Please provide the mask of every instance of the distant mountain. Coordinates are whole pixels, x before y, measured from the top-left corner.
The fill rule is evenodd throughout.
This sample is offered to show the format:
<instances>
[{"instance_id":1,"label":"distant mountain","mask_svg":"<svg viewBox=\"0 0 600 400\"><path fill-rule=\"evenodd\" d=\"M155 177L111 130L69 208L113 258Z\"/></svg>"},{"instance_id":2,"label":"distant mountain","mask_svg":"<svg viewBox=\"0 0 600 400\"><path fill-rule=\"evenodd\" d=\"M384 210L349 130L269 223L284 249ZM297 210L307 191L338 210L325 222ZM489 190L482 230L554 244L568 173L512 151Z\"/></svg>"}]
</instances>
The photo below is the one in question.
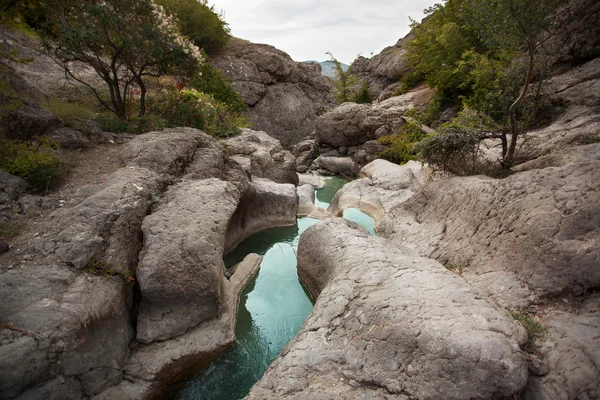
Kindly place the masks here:
<instances>
[{"instance_id":1,"label":"distant mountain","mask_svg":"<svg viewBox=\"0 0 600 400\"><path fill-rule=\"evenodd\" d=\"M335 78L335 65L333 61L329 60L321 62L320 62L313 60L303 61L306 63L316 63L321 65L322 69L322 75L332 78ZM349 65L347 65L341 62L341 66L344 71L346 71L349 69Z\"/></svg>"}]
</instances>

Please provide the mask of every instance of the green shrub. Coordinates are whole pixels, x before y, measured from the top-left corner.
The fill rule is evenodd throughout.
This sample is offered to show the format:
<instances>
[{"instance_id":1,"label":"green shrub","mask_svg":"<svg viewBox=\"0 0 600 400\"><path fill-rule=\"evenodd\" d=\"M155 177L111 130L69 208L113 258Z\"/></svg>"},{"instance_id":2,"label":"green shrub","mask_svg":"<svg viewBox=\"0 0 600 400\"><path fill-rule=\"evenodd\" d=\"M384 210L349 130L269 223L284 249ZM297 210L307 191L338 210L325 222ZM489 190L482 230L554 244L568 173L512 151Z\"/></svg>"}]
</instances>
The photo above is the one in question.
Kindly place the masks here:
<instances>
[{"instance_id":1,"label":"green shrub","mask_svg":"<svg viewBox=\"0 0 600 400\"><path fill-rule=\"evenodd\" d=\"M466 108L453 120L439 127L437 132L426 137L414 147L414 151L418 153L425 162L438 169L458 175L470 175L478 172L480 165L480 142L488 131L492 131L496 128L491 118Z\"/></svg>"},{"instance_id":2,"label":"green shrub","mask_svg":"<svg viewBox=\"0 0 600 400\"><path fill-rule=\"evenodd\" d=\"M368 104L372 103L372 98L368 85L365 81L363 81L359 90L353 97L352 101L353 101L359 104Z\"/></svg>"},{"instance_id":3,"label":"green shrub","mask_svg":"<svg viewBox=\"0 0 600 400\"><path fill-rule=\"evenodd\" d=\"M207 54L211 55L217 53L227 42L229 38L229 29L226 22L224 22L220 15L215 12L214 6L208 6L207 0L157 0L156 2L164 7L167 12L176 16L178 20L183 34L189 38L198 47L204 49Z\"/></svg>"},{"instance_id":4,"label":"green shrub","mask_svg":"<svg viewBox=\"0 0 600 400\"><path fill-rule=\"evenodd\" d=\"M46 193L57 185L60 181L65 171L64 167L59 158L52 151L58 148L57 143L46 137L43 137L34 142L26 142L4 139L0 139L0 168L27 181L35 190Z\"/></svg>"},{"instance_id":5,"label":"green shrub","mask_svg":"<svg viewBox=\"0 0 600 400\"><path fill-rule=\"evenodd\" d=\"M248 107L238 92L235 91L231 85L231 79L226 79L218 69L214 68L207 62L201 68L201 75L194 78L188 83L190 87L204 93L212 95L217 100L227 105L233 112L238 113L245 111Z\"/></svg>"},{"instance_id":6,"label":"green shrub","mask_svg":"<svg viewBox=\"0 0 600 400\"><path fill-rule=\"evenodd\" d=\"M238 114L233 112L223 103L215 99L210 95L198 91L194 89L173 89L166 90L158 96L151 99L149 107L154 114L158 115L165 120L168 126L173 127L190 127L200 129L216 137L227 137L236 135L241 132L240 127L247 126L247 121Z\"/></svg>"},{"instance_id":7,"label":"green shrub","mask_svg":"<svg viewBox=\"0 0 600 400\"><path fill-rule=\"evenodd\" d=\"M421 129L421 124L418 119L410 117L407 122L400 130L397 134L384 136L378 139L378 143L388 146L388 148L379 154L379 157L397 164L403 164L416 158L416 154L413 149L413 146L426 136ZM408 116L416 114L407 111Z\"/></svg>"},{"instance_id":8,"label":"green shrub","mask_svg":"<svg viewBox=\"0 0 600 400\"><path fill-rule=\"evenodd\" d=\"M100 124L103 131L115 133L121 133L128 132L129 128L128 122L117 117L114 113L105 112L98 115L93 119Z\"/></svg>"}]
</instances>

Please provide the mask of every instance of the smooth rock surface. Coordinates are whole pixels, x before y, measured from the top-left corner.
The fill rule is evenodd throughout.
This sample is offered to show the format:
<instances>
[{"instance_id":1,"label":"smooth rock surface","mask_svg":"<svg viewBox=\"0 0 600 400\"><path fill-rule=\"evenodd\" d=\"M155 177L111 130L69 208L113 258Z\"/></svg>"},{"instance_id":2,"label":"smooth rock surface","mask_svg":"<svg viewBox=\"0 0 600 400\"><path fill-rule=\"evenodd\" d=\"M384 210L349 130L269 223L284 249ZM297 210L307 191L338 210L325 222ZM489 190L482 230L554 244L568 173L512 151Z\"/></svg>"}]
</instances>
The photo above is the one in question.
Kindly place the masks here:
<instances>
[{"instance_id":1,"label":"smooth rock surface","mask_svg":"<svg viewBox=\"0 0 600 400\"><path fill-rule=\"evenodd\" d=\"M313 310L299 334L284 350L251 391L249 399L346 399L367 398L372 399L411 398L428 399L503 398L517 393L526 385L528 373L525 356L518 347L526 342L526 332L509 314L483 299L460 277L448 271L436 261L419 257L409 248L396 246L386 239L372 236L355 224L341 219L328 219L304 231L298 247L298 269L300 277L317 301Z\"/></svg>"},{"instance_id":2,"label":"smooth rock surface","mask_svg":"<svg viewBox=\"0 0 600 400\"><path fill-rule=\"evenodd\" d=\"M320 156L315 160L315 164L324 169L336 175L340 175L350 177L356 176L358 172L357 166L353 159L349 157L334 157Z\"/></svg>"},{"instance_id":3,"label":"smooth rock surface","mask_svg":"<svg viewBox=\"0 0 600 400\"><path fill-rule=\"evenodd\" d=\"M170 188L165 194L165 204L152 214L145 218L142 227L144 242L137 271L142 297L137 323L137 340L144 343L168 339L182 334L205 320L218 317L224 272L223 255L225 235L229 221L236 208L240 194L233 185L213 178L199 181L185 181Z\"/></svg>"}]
</instances>

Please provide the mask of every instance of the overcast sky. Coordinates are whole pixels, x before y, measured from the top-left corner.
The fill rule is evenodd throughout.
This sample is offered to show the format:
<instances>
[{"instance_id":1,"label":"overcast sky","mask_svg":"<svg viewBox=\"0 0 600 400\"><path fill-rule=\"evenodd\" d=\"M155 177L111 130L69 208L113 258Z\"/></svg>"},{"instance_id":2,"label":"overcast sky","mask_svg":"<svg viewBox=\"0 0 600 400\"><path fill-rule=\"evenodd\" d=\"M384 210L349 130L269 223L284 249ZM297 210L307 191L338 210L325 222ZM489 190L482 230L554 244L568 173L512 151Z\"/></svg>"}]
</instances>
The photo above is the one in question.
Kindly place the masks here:
<instances>
[{"instance_id":1,"label":"overcast sky","mask_svg":"<svg viewBox=\"0 0 600 400\"><path fill-rule=\"evenodd\" d=\"M421 20L424 9L434 4L436 0L211 0L217 11L222 10L233 35L253 42L270 44L288 53L296 61L314 60L321 61L329 59L325 52L330 51L339 61L349 64L359 53L369 58L371 52L377 54L384 48L394 44L409 31L409 17Z\"/></svg>"}]
</instances>

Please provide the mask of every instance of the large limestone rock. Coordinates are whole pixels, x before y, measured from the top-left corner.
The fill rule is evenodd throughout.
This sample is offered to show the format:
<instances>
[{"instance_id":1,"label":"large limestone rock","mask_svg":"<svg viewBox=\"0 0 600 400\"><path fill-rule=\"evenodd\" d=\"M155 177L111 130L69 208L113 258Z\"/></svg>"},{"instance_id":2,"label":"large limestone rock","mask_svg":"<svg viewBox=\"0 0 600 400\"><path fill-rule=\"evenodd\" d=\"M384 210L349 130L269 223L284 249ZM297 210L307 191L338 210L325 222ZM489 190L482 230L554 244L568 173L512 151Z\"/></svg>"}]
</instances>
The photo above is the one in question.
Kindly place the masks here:
<instances>
[{"instance_id":1,"label":"large limestone rock","mask_svg":"<svg viewBox=\"0 0 600 400\"><path fill-rule=\"evenodd\" d=\"M0 305L0 319L2 323L0 333L0 392L3 398L61 398L70 399L79 398L83 394L90 396L119 381L122 375L121 369L129 350L128 345L133 335L128 309L131 293L126 290L125 283L117 277L102 277L83 274L77 275L66 268L54 265L35 265L0 273L0 294L3 300ZM98 375L104 376L99 381Z\"/></svg>"},{"instance_id":2,"label":"large limestone rock","mask_svg":"<svg viewBox=\"0 0 600 400\"><path fill-rule=\"evenodd\" d=\"M225 140L223 144L233 160L240 164L247 174L255 177L268 179L280 183L291 183L296 185L299 182L296 174L296 168L295 157L288 151L282 148L279 140L273 138L261 131L255 131L248 129L243 129L241 135Z\"/></svg>"},{"instance_id":3,"label":"large limestone rock","mask_svg":"<svg viewBox=\"0 0 600 400\"><path fill-rule=\"evenodd\" d=\"M314 309L298 335L284 350L251 391L248 399L290 399L323 398L349 399L364 398L374 399L411 398L427 399L508 398L519 392L526 384L528 375L525 355L518 348L526 341L526 332L509 314L483 299L460 277L448 271L437 262L417 256L414 251L373 235L342 219L328 219L304 231L301 237L298 250L298 275L317 300Z\"/></svg>"},{"instance_id":4,"label":"large limestone rock","mask_svg":"<svg viewBox=\"0 0 600 400\"><path fill-rule=\"evenodd\" d=\"M320 74L320 66L295 62L285 53L271 46L252 43L236 38L231 38L225 49L218 55L211 58L211 64L221 70L225 76L232 79L232 85L242 96L249 108L249 117L254 129L266 131L270 135L280 140L285 147L292 145L313 132L315 118L333 105L331 94L332 87L328 80Z\"/></svg>"},{"instance_id":5,"label":"large limestone rock","mask_svg":"<svg viewBox=\"0 0 600 400\"><path fill-rule=\"evenodd\" d=\"M351 177L355 177L358 172L357 164L349 157L335 157L321 156L316 159L314 163L319 167L326 170L335 175L339 175Z\"/></svg>"},{"instance_id":6,"label":"large limestone rock","mask_svg":"<svg viewBox=\"0 0 600 400\"><path fill-rule=\"evenodd\" d=\"M143 343L164 340L180 335L205 320L218 316L224 274L223 247L228 223L237 206L240 194L232 184L215 179L197 181L183 182L170 188L165 194L164 205L145 218L142 227L144 242L137 271L142 297L137 323L137 339Z\"/></svg>"}]
</instances>

